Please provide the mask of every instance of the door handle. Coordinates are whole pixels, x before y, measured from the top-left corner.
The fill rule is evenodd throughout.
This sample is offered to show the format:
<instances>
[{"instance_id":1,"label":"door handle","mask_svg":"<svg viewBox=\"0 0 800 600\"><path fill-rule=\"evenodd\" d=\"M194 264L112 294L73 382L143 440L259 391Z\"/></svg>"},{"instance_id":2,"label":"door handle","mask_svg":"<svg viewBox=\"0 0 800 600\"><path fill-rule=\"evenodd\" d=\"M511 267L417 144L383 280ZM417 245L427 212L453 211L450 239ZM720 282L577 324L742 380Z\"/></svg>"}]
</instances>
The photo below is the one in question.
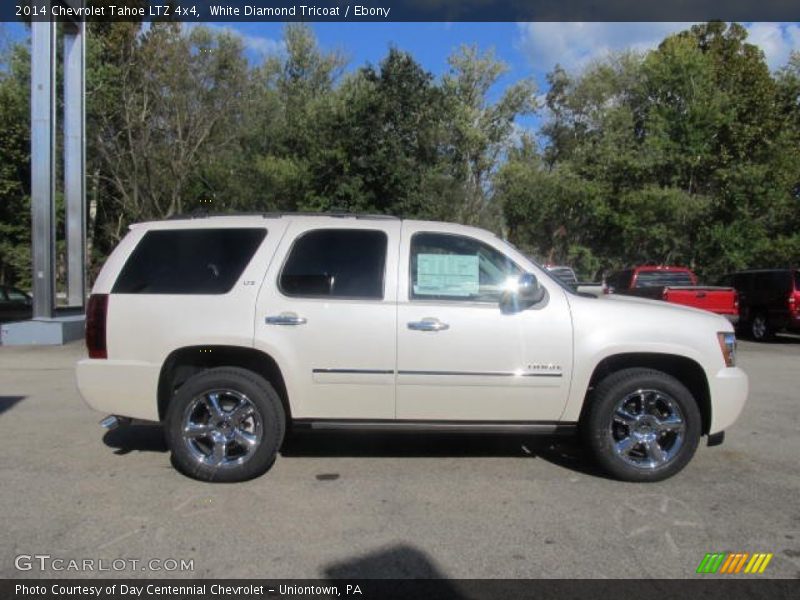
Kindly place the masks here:
<instances>
[{"instance_id":1,"label":"door handle","mask_svg":"<svg viewBox=\"0 0 800 600\"><path fill-rule=\"evenodd\" d=\"M420 321L407 323L408 329L418 331L441 331L449 329L449 324L442 322L435 318L425 318Z\"/></svg>"},{"instance_id":2,"label":"door handle","mask_svg":"<svg viewBox=\"0 0 800 600\"><path fill-rule=\"evenodd\" d=\"M308 320L293 313L283 313L276 316L267 316L265 319L265 323L271 325L294 326L305 324Z\"/></svg>"}]
</instances>

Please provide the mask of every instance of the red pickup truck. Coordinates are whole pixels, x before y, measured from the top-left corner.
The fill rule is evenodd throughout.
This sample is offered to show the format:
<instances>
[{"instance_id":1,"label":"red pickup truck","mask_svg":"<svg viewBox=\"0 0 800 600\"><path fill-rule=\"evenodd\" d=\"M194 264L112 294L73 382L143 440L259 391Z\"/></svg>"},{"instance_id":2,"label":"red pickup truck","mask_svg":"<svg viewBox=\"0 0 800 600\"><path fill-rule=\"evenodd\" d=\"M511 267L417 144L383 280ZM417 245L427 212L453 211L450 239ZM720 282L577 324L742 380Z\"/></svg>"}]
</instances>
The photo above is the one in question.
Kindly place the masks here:
<instances>
[{"instance_id":1,"label":"red pickup truck","mask_svg":"<svg viewBox=\"0 0 800 600\"><path fill-rule=\"evenodd\" d=\"M698 286L696 276L689 268L673 266L640 266L614 273L606 278L609 293L621 294L655 299L707 310L724 316L735 324L739 318L739 309L738 294L733 287Z\"/></svg>"}]
</instances>

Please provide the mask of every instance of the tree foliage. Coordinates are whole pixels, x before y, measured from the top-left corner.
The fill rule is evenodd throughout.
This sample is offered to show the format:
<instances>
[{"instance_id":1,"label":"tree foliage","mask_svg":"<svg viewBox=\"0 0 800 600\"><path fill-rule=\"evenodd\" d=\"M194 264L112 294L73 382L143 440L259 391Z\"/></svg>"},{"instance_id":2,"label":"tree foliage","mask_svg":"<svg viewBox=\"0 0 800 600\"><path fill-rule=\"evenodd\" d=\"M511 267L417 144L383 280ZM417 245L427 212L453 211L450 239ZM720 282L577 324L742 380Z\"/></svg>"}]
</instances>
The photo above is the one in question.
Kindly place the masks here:
<instances>
[{"instance_id":1,"label":"tree foliage","mask_svg":"<svg viewBox=\"0 0 800 600\"><path fill-rule=\"evenodd\" d=\"M738 24L713 23L699 25L664 40L657 49L642 55L624 53L592 65L575 76L557 67L550 75L547 102L549 118L542 129L546 142L541 156L519 151L500 169L497 201L502 201L510 230L531 250L550 262L578 262L584 276L595 276L606 270L643 262L687 264L709 278L735 268L796 264L800 258L798 235L800 164L798 160L798 57L775 76L768 71L762 51L746 42L746 31Z\"/></svg>"},{"instance_id":2,"label":"tree foliage","mask_svg":"<svg viewBox=\"0 0 800 600\"><path fill-rule=\"evenodd\" d=\"M30 239L30 132L29 88L29 53L26 47L21 45L12 48L4 60L7 69L0 74L0 284L16 283L27 288L31 282L30 262L31 258Z\"/></svg>"}]
</instances>

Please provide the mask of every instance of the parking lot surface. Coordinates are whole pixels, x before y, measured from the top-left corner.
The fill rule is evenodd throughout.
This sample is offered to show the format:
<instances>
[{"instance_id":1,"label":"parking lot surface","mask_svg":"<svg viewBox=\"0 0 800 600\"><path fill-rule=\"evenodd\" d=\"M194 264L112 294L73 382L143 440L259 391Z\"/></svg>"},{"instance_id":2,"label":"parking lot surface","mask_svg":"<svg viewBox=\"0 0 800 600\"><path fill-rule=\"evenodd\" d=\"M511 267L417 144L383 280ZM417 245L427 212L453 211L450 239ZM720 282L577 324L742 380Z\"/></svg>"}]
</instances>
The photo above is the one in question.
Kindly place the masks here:
<instances>
[{"instance_id":1,"label":"parking lot surface","mask_svg":"<svg viewBox=\"0 0 800 600\"><path fill-rule=\"evenodd\" d=\"M296 435L289 439L271 472L243 485L204 484L185 478L172 468L158 426L140 424L106 433L96 424L102 416L83 405L74 385L73 364L84 352L82 343L43 348L0 347L0 577L247 577L270 578L403 577L493 578L584 577L590 578L691 577L707 552L769 552L775 554L762 577L800 577L800 338L784 336L774 344L740 343L739 363L751 377L751 397L742 416L719 448L700 447L694 461L677 477L658 484L627 484L603 478L573 440L465 435ZM38 554L69 560L95 559L95 571L16 570L15 556ZM191 560L193 571L165 571L147 561ZM107 568L117 559L142 561L119 571L97 571L101 558Z\"/></svg>"}]
</instances>

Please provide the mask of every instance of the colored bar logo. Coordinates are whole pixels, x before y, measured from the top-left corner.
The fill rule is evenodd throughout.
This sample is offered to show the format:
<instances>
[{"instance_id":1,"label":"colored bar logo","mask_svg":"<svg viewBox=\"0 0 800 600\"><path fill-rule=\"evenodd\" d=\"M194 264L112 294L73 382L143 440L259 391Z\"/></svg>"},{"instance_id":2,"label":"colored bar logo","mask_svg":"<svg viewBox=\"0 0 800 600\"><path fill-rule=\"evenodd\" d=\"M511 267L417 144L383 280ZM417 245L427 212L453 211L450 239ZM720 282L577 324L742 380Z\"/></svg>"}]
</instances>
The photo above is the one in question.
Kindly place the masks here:
<instances>
[{"instance_id":1,"label":"colored bar logo","mask_svg":"<svg viewBox=\"0 0 800 600\"><path fill-rule=\"evenodd\" d=\"M696 573L707 574L737 574L741 573L752 574L762 574L773 557L773 553L743 553L707 553L697 568Z\"/></svg>"}]
</instances>

